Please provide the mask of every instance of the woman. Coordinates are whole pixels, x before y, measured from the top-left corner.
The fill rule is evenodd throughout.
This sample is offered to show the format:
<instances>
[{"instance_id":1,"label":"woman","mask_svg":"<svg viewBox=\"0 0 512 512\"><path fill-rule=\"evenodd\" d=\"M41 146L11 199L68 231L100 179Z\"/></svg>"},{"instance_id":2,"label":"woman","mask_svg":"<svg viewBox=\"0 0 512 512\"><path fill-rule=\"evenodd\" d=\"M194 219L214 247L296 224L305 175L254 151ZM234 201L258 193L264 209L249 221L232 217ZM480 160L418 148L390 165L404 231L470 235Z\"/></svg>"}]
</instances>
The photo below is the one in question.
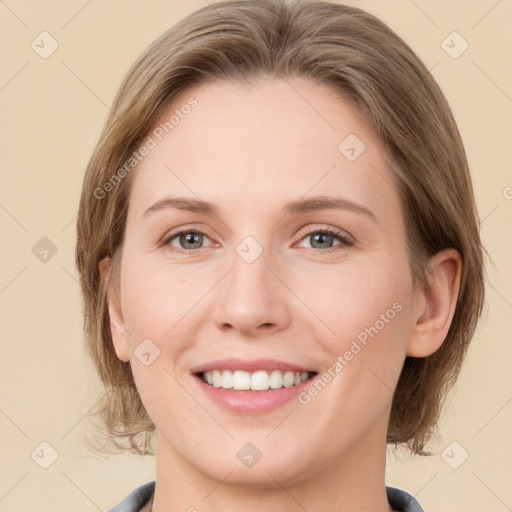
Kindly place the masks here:
<instances>
[{"instance_id":1,"label":"woman","mask_svg":"<svg viewBox=\"0 0 512 512\"><path fill-rule=\"evenodd\" d=\"M194 12L165 33L146 50L126 75L86 172L78 217L77 261L84 298L87 347L108 390L99 410L113 444L139 454L156 453L156 480L138 488L111 511L246 510L422 511L419 502L405 491L385 486L386 444L404 445L421 456L436 426L444 396L457 377L484 303L483 252L468 165L460 135L444 96L425 66L402 40L374 16L356 8L322 2L286 1L223 1Z\"/></svg>"}]
</instances>

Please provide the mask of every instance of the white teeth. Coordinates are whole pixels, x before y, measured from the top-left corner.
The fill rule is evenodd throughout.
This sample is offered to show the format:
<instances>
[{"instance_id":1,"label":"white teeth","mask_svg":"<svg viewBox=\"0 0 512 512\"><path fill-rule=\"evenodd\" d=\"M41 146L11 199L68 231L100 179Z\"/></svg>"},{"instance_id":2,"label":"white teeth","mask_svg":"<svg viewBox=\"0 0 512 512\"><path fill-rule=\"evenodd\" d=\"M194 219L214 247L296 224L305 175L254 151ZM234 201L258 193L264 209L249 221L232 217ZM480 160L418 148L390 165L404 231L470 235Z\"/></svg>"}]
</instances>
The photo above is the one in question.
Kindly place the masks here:
<instances>
[{"instance_id":1,"label":"white teeth","mask_svg":"<svg viewBox=\"0 0 512 512\"><path fill-rule=\"evenodd\" d=\"M214 370L210 373L212 373L213 386L218 388L221 387L221 372L218 371L218 370Z\"/></svg>"},{"instance_id":2,"label":"white teeth","mask_svg":"<svg viewBox=\"0 0 512 512\"><path fill-rule=\"evenodd\" d=\"M275 389L281 388L283 384L283 377L282 372L278 370L275 370L271 372L270 377L270 388Z\"/></svg>"},{"instance_id":3,"label":"white teeth","mask_svg":"<svg viewBox=\"0 0 512 512\"><path fill-rule=\"evenodd\" d=\"M209 385L219 388L239 390L246 390L265 391L269 389L278 389L282 387L288 388L300 384L308 379L308 372L299 372L274 370L269 373L262 370L251 373L245 371L237 370L233 372L229 370L215 370L211 371L203 372L203 377Z\"/></svg>"},{"instance_id":4,"label":"white teeth","mask_svg":"<svg viewBox=\"0 0 512 512\"><path fill-rule=\"evenodd\" d=\"M265 390L269 389L269 377L266 371L257 371L251 375L250 380L250 388L253 390ZM242 372L245 373L247 372Z\"/></svg>"},{"instance_id":5,"label":"white teeth","mask_svg":"<svg viewBox=\"0 0 512 512\"><path fill-rule=\"evenodd\" d=\"M232 387L239 390L249 390L251 387L251 379L250 375L246 372L242 371L235 371L234 374L233 383Z\"/></svg>"},{"instance_id":6,"label":"white teeth","mask_svg":"<svg viewBox=\"0 0 512 512\"><path fill-rule=\"evenodd\" d=\"M233 387L233 377L232 373L228 370L229 371L224 371L222 372L221 383L221 387L225 389L229 389Z\"/></svg>"},{"instance_id":7,"label":"white teeth","mask_svg":"<svg viewBox=\"0 0 512 512\"><path fill-rule=\"evenodd\" d=\"M294 372L288 371L284 373L283 384L286 388L293 386L295 378L295 376Z\"/></svg>"}]
</instances>

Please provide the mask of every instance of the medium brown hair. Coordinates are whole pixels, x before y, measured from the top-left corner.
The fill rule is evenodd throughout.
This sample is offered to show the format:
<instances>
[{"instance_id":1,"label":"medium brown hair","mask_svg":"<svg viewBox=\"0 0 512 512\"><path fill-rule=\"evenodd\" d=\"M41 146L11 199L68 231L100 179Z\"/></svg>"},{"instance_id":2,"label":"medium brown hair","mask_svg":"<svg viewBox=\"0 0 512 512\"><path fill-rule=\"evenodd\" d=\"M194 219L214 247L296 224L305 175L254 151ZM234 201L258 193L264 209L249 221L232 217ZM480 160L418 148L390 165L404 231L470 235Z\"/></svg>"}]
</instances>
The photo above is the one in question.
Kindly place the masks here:
<instances>
[{"instance_id":1,"label":"medium brown hair","mask_svg":"<svg viewBox=\"0 0 512 512\"><path fill-rule=\"evenodd\" d=\"M119 269L133 170L106 191L105 185L143 141L178 92L196 84L223 78L248 83L259 77L303 77L330 87L357 109L381 140L397 185L406 226L409 262L414 285L428 289L429 257L446 248L456 248L463 261L458 300L447 338L437 351L426 358L406 358L394 395L386 441L406 446L416 453L426 455L424 447L435 430L445 396L455 381L484 305L484 268L478 218L466 155L457 127L444 95L426 67L402 39L376 17L358 8L325 2L260 0L256 1L232 0L212 4L187 16L152 43L136 61L123 79L98 143L87 166L78 213L76 259L84 301L84 325L86 345L107 391L96 409L110 440L117 449L129 449L137 454L154 453L150 443L154 426L137 393L130 365L117 359L111 336L106 294L119 292ZM98 266L103 259L111 262L102 280Z\"/></svg>"}]
</instances>

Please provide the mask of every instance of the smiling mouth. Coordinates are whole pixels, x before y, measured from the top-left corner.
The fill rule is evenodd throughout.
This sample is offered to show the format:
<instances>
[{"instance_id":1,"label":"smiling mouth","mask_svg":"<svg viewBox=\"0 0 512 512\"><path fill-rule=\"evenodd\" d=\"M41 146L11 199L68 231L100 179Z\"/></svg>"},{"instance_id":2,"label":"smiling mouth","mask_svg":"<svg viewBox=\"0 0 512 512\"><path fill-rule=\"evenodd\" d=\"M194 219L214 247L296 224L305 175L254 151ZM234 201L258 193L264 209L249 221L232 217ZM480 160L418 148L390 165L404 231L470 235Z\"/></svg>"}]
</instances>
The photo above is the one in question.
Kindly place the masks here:
<instances>
[{"instance_id":1,"label":"smiling mouth","mask_svg":"<svg viewBox=\"0 0 512 512\"><path fill-rule=\"evenodd\" d=\"M297 386L316 376L318 372L301 372L274 370L270 371L260 370L253 372L248 372L241 370L211 370L213 371L198 372L194 374L205 383L212 387L221 388L233 391L252 391L259 392L292 387Z\"/></svg>"}]
</instances>

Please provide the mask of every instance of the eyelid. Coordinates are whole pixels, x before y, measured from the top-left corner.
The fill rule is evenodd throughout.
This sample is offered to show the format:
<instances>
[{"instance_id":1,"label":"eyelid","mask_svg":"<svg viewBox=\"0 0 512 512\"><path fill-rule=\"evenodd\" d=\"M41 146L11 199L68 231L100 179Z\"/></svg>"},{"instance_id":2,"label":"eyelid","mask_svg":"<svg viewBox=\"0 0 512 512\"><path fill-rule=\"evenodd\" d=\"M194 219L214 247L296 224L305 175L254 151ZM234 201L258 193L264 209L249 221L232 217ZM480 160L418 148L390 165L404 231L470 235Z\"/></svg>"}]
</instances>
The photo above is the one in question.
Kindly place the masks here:
<instances>
[{"instance_id":1,"label":"eyelid","mask_svg":"<svg viewBox=\"0 0 512 512\"><path fill-rule=\"evenodd\" d=\"M196 227L192 225L185 225L176 228L168 232L162 237L158 243L158 246L169 246L171 240L182 234L191 232L199 234L211 240L214 243L211 245L218 245L206 232L206 230ZM206 247L194 249L188 249L188 250L176 248L172 246L174 251L175 249L177 252L181 251L189 253L193 253Z\"/></svg>"},{"instance_id":2,"label":"eyelid","mask_svg":"<svg viewBox=\"0 0 512 512\"><path fill-rule=\"evenodd\" d=\"M321 224L314 227L307 227L299 232L299 241L303 239L304 237L312 234L317 232L328 233L341 239L352 244L356 244L356 238L349 233L348 231L328 225L321 225Z\"/></svg>"}]
</instances>

